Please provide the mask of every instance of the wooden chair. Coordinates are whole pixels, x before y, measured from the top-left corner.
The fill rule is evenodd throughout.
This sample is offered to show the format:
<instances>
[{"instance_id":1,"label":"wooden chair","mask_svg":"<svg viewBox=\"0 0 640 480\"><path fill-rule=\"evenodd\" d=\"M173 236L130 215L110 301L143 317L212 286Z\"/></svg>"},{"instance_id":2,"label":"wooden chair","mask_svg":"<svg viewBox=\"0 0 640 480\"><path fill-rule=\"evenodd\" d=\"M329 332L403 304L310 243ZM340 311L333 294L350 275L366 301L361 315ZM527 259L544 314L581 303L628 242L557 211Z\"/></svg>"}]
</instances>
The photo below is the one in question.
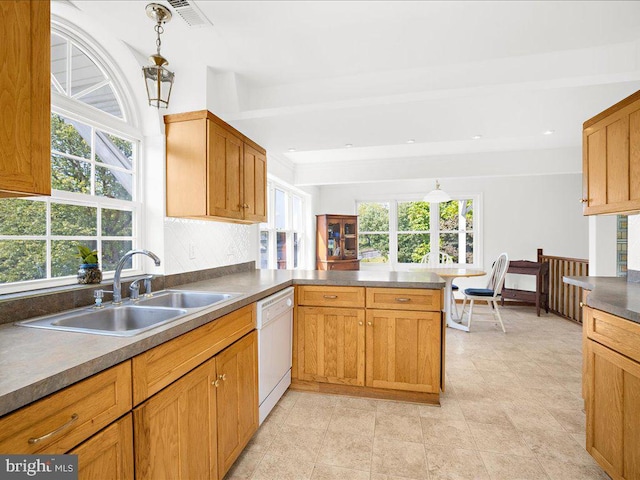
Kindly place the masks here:
<instances>
[{"instance_id":1,"label":"wooden chair","mask_svg":"<svg viewBox=\"0 0 640 480\"><path fill-rule=\"evenodd\" d=\"M454 264L453 257L443 252L430 252L423 256L420 263L428 265L430 267L437 268L443 265L446 266ZM456 300L453 293L451 295L451 306L450 311L453 319L458 320L460 319L456 303ZM452 283L452 291L456 291L460 288ZM454 311L456 315L453 315Z\"/></svg>"},{"instance_id":2,"label":"wooden chair","mask_svg":"<svg viewBox=\"0 0 640 480\"><path fill-rule=\"evenodd\" d=\"M501 294L507 270L509 266L509 261L507 253L501 253L494 263L492 270L485 288L468 288L464 290L464 298L462 312L462 318L464 316L467 300L471 301L470 302L468 317L468 326L470 332L473 313L474 300L485 300L492 309L493 318L500 323L502 330L506 333L499 309L498 300Z\"/></svg>"}]
</instances>

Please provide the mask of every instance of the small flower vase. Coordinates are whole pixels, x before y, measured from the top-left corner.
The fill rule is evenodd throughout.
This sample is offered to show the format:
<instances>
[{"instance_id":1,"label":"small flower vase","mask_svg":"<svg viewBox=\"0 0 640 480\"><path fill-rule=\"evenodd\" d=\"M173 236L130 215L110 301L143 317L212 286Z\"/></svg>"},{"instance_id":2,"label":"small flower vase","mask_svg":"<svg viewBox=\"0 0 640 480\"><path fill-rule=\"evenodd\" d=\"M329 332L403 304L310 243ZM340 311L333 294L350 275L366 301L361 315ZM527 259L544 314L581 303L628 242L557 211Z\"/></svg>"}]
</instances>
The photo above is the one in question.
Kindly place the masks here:
<instances>
[{"instance_id":1,"label":"small flower vase","mask_svg":"<svg viewBox=\"0 0 640 480\"><path fill-rule=\"evenodd\" d=\"M81 264L77 274L77 280L79 284L99 284L102 280L102 273L97 263L93 264Z\"/></svg>"}]
</instances>

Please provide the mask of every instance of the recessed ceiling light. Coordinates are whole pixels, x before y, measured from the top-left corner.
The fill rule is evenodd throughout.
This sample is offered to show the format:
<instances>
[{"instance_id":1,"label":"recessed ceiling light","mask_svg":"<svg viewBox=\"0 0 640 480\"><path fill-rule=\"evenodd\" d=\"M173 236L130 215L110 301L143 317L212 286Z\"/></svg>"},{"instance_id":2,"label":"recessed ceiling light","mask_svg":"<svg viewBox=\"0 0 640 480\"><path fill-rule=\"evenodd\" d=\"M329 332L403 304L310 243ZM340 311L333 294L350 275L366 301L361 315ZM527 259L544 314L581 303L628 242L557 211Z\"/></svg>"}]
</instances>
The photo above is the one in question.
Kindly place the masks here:
<instances>
[{"instance_id":1,"label":"recessed ceiling light","mask_svg":"<svg viewBox=\"0 0 640 480\"><path fill-rule=\"evenodd\" d=\"M471 137L473 140L478 140L482 138L482 135L475 135Z\"/></svg>"},{"instance_id":2,"label":"recessed ceiling light","mask_svg":"<svg viewBox=\"0 0 640 480\"><path fill-rule=\"evenodd\" d=\"M414 139L410 139L405 142L408 144L414 144L415 142L415 140Z\"/></svg>"},{"instance_id":3,"label":"recessed ceiling light","mask_svg":"<svg viewBox=\"0 0 640 480\"><path fill-rule=\"evenodd\" d=\"M555 133L555 130L552 130L551 129L544 131L543 134L546 135L551 135Z\"/></svg>"},{"instance_id":4,"label":"recessed ceiling light","mask_svg":"<svg viewBox=\"0 0 640 480\"><path fill-rule=\"evenodd\" d=\"M289 152L291 153L296 152L296 149L294 148L289 148L288 151Z\"/></svg>"},{"instance_id":5,"label":"recessed ceiling light","mask_svg":"<svg viewBox=\"0 0 640 480\"><path fill-rule=\"evenodd\" d=\"M354 146L351 144L345 144L345 148L351 148Z\"/></svg>"}]
</instances>

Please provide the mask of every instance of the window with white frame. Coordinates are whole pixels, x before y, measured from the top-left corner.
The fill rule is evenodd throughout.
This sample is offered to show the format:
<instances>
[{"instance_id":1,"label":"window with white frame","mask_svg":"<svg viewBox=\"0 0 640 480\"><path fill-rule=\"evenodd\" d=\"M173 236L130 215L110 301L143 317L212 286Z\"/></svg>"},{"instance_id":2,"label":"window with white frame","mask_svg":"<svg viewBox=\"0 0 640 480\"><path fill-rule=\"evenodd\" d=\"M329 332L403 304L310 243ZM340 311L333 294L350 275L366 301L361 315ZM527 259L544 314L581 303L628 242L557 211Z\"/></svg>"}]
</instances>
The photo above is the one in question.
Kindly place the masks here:
<instances>
[{"instance_id":1,"label":"window with white frame","mask_svg":"<svg viewBox=\"0 0 640 480\"><path fill-rule=\"evenodd\" d=\"M82 244L97 250L101 268L107 273L113 270L121 255L136 246L139 211L137 184L139 139L131 134L132 128L127 121L118 86L95 52L69 31L55 28L51 37L51 86L52 90L51 123L51 171L52 195L48 197L0 199L0 291L8 292L61 284L74 283L79 263L77 245ZM131 262L124 268L132 268Z\"/></svg>"},{"instance_id":2,"label":"window with white frame","mask_svg":"<svg viewBox=\"0 0 640 480\"><path fill-rule=\"evenodd\" d=\"M357 202L359 229L359 250L361 257L361 265L365 268L369 265L386 264L393 268L421 262L425 255L434 252L443 252L451 257L454 264L477 266L480 260L478 228L479 222L478 212L479 196L471 196L440 203L430 203L422 201L393 200L387 201Z\"/></svg>"},{"instance_id":3,"label":"window with white frame","mask_svg":"<svg viewBox=\"0 0 640 480\"><path fill-rule=\"evenodd\" d=\"M260 224L260 269L298 269L304 267L306 220L306 213L305 195L286 185L273 181L268 181L268 222Z\"/></svg>"}]
</instances>

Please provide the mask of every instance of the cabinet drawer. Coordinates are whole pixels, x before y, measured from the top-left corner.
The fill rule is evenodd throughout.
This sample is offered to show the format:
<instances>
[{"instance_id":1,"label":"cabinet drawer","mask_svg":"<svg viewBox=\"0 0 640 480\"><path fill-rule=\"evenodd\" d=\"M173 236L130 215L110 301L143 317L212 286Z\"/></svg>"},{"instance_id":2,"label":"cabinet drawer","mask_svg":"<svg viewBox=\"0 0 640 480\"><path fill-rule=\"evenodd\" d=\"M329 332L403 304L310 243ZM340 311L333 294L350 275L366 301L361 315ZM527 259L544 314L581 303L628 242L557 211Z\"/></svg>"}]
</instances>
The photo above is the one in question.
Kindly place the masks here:
<instances>
[{"instance_id":1,"label":"cabinet drawer","mask_svg":"<svg viewBox=\"0 0 640 480\"><path fill-rule=\"evenodd\" d=\"M442 307L442 290L416 289L380 288L366 288L366 296L367 308L384 309L412 310L421 311L440 311Z\"/></svg>"},{"instance_id":2,"label":"cabinet drawer","mask_svg":"<svg viewBox=\"0 0 640 480\"><path fill-rule=\"evenodd\" d=\"M66 388L0 419L0 452L8 454L33 454L41 452L52 454L61 454L66 452L124 414L131 409L131 362L127 361Z\"/></svg>"},{"instance_id":3,"label":"cabinet drawer","mask_svg":"<svg viewBox=\"0 0 640 480\"><path fill-rule=\"evenodd\" d=\"M584 307L584 321L586 325L587 337L616 351L621 353L626 356L640 362L640 324L588 307Z\"/></svg>"},{"instance_id":4,"label":"cabinet drawer","mask_svg":"<svg viewBox=\"0 0 640 480\"><path fill-rule=\"evenodd\" d=\"M324 306L365 308L365 289L362 287L344 287L322 286L297 286L297 304L308 306Z\"/></svg>"},{"instance_id":5,"label":"cabinet drawer","mask_svg":"<svg viewBox=\"0 0 640 480\"><path fill-rule=\"evenodd\" d=\"M256 322L256 316L255 303L224 316L179 337L156 347L133 358L133 397L134 405L138 404L159 391L234 342L255 328Z\"/></svg>"}]
</instances>

